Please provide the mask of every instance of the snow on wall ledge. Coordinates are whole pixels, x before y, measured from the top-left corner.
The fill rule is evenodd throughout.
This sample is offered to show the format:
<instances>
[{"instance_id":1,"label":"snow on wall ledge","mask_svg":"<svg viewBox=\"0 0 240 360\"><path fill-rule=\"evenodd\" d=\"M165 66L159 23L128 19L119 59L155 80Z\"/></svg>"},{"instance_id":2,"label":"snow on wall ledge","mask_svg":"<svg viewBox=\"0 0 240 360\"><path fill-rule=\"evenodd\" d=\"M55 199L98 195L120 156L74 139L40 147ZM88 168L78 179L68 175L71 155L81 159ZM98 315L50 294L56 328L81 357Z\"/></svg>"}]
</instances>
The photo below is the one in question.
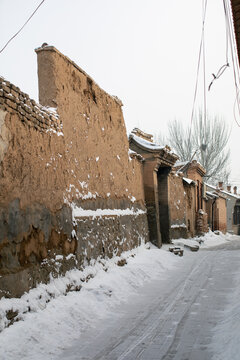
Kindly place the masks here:
<instances>
[{"instance_id":1,"label":"snow on wall ledge","mask_svg":"<svg viewBox=\"0 0 240 360\"><path fill-rule=\"evenodd\" d=\"M123 209L106 209L88 210L78 207L74 204L71 204L72 210L72 215L73 219L80 217L91 217L95 218L105 216L120 216L133 215L137 216L142 214L146 214L145 210L131 208Z\"/></svg>"}]
</instances>

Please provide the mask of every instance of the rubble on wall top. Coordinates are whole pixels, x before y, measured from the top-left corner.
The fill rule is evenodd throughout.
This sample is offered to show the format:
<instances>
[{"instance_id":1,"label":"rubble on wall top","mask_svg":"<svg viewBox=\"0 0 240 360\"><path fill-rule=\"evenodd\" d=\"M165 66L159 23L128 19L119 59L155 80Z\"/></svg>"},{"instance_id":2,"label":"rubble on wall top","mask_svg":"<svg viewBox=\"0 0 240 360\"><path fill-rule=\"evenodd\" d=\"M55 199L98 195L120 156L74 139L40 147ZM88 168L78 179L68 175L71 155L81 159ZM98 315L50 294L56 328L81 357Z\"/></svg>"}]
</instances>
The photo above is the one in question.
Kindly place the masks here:
<instances>
[{"instance_id":1,"label":"rubble on wall top","mask_svg":"<svg viewBox=\"0 0 240 360\"><path fill-rule=\"evenodd\" d=\"M0 107L2 110L6 110L12 113L17 112L22 122L30 127L34 127L36 130L48 132L50 131L55 132L61 134L62 125L58 114L56 108L51 108L45 107L39 104L34 100L30 99L29 95L21 91L18 87L6 80L2 77L0 77Z\"/></svg>"}]
</instances>

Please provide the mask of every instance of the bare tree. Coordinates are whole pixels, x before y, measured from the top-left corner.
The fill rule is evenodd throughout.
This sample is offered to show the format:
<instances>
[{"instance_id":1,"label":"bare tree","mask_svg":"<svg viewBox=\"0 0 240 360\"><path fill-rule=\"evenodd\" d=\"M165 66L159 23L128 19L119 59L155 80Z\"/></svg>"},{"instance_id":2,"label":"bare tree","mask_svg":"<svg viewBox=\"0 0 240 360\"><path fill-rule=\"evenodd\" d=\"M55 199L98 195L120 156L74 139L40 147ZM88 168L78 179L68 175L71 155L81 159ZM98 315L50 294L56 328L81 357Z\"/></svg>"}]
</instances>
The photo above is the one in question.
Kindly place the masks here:
<instances>
[{"instance_id":1,"label":"bare tree","mask_svg":"<svg viewBox=\"0 0 240 360\"><path fill-rule=\"evenodd\" d=\"M153 137L155 143L162 146L167 145L168 145L168 140L165 135L165 134L162 133L162 132L158 132L154 134Z\"/></svg>"},{"instance_id":2,"label":"bare tree","mask_svg":"<svg viewBox=\"0 0 240 360\"><path fill-rule=\"evenodd\" d=\"M168 142L180 158L181 161L190 161L194 158L200 162L206 170L206 179L210 180L214 182L219 180L226 181L230 173L229 168L229 160L230 152L227 148L229 137L229 131L225 121L224 121L218 117L211 117L208 115L204 120L201 110L193 121L192 126L184 127L180 121L176 120L169 123L169 129Z\"/></svg>"}]
</instances>

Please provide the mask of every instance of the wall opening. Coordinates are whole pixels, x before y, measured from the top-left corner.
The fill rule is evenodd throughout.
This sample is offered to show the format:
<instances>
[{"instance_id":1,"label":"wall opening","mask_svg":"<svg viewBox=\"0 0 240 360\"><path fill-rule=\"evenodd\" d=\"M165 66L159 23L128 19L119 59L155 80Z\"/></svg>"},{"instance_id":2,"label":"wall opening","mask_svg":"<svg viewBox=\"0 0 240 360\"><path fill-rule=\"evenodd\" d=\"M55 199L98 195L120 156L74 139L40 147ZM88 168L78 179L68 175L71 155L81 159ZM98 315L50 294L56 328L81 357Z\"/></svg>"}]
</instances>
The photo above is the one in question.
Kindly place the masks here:
<instances>
[{"instance_id":1,"label":"wall opening","mask_svg":"<svg viewBox=\"0 0 240 360\"><path fill-rule=\"evenodd\" d=\"M158 180L158 191L159 213L160 229L162 241L164 243L170 243L170 224L169 203L169 191L168 176L170 172L171 168L169 167L162 167L160 166L158 170L157 176Z\"/></svg>"}]
</instances>

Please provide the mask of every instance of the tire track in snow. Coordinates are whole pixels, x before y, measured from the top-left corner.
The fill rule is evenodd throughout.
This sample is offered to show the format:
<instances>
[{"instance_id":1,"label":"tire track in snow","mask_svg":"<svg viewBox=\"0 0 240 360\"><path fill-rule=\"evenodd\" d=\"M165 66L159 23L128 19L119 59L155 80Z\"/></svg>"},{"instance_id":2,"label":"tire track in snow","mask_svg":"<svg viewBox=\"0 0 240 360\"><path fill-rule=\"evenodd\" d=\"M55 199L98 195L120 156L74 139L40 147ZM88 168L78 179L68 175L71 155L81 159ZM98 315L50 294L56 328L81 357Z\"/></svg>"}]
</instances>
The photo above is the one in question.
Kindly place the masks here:
<instances>
[{"instance_id":1,"label":"tire track in snow","mask_svg":"<svg viewBox=\"0 0 240 360\"><path fill-rule=\"evenodd\" d=\"M199 293L199 289L208 281L208 275L212 268L211 262L206 260L212 255L208 253L199 261L194 266L182 284L182 279L179 279L178 285L171 291L166 300L164 310L159 304L151 310L151 313L146 315L141 322L143 324L152 320L151 324L142 327L142 334L136 337L133 333L137 331L135 326L128 332L120 338L118 342L104 350L94 357L94 360L105 359L115 359L119 360L132 359L141 359L146 349L145 344L149 345L158 336L163 332L162 336L161 351L161 359L166 355L174 340L179 324L195 300ZM119 347L124 347L130 337L135 337L131 343L123 350L119 356L116 353ZM164 329L169 321L173 326L168 334L164 333ZM176 314L181 316L176 322ZM181 311L178 310L181 305ZM172 320L175 316L175 321Z\"/></svg>"}]
</instances>

